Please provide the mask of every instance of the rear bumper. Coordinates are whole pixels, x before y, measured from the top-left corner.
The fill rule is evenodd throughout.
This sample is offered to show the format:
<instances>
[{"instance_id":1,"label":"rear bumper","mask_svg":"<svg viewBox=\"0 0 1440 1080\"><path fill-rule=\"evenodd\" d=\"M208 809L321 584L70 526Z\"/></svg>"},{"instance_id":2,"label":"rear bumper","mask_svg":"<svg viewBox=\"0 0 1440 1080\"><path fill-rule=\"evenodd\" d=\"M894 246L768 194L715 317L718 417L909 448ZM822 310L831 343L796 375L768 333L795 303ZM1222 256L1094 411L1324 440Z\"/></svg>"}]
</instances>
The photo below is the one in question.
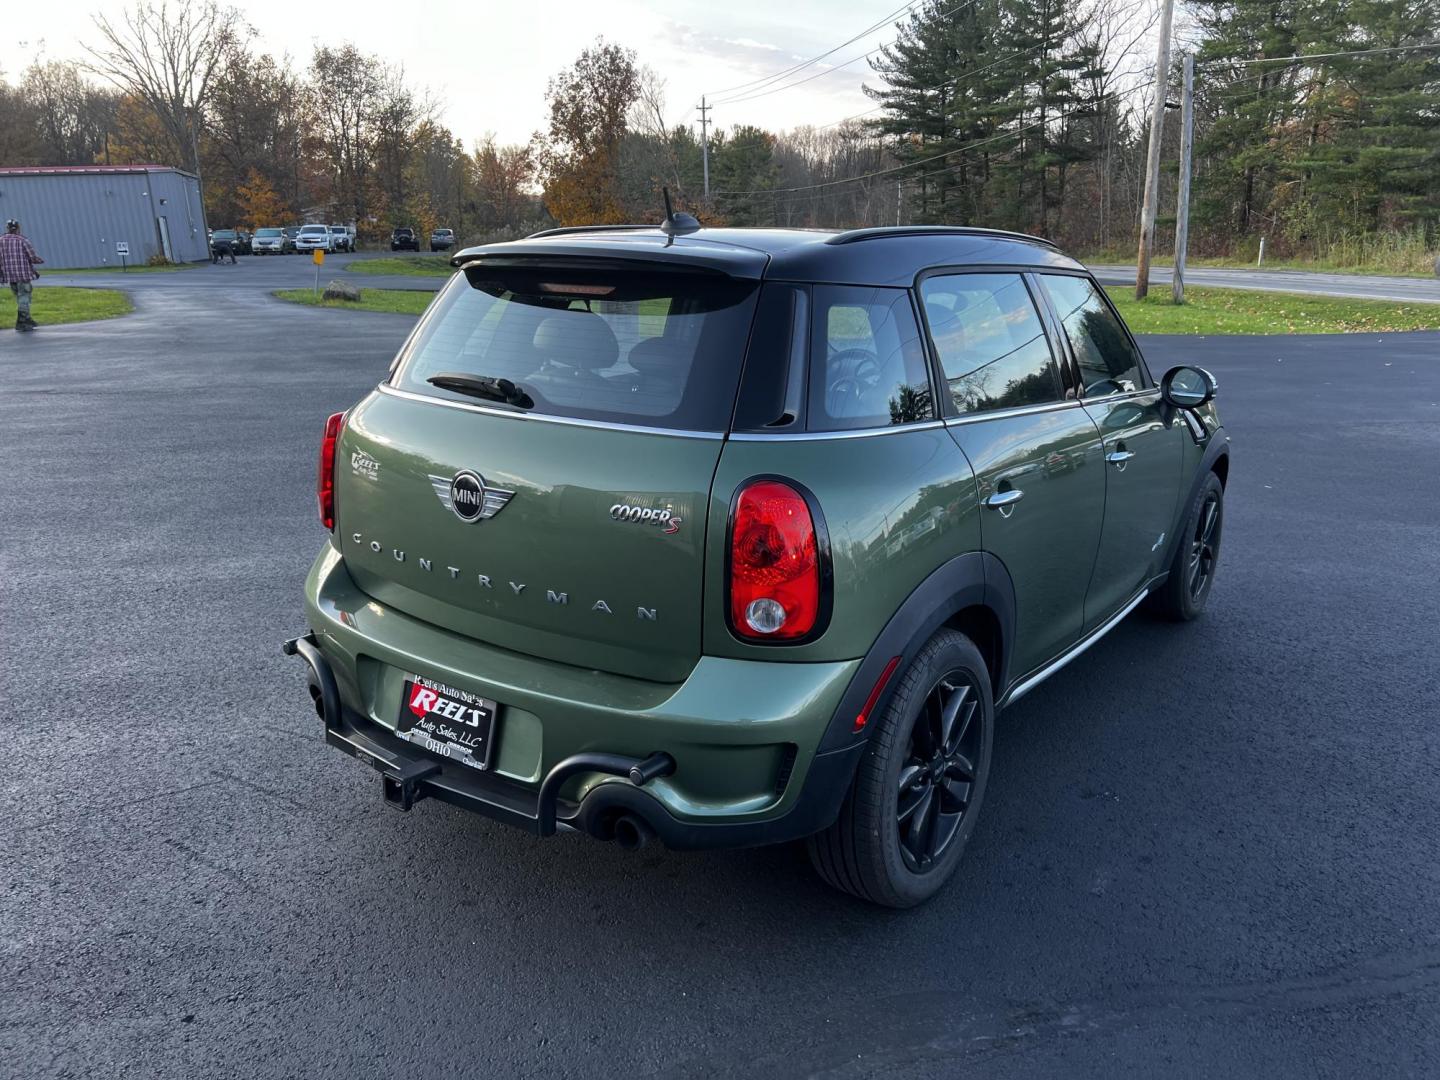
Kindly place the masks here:
<instances>
[{"instance_id":1,"label":"rear bumper","mask_svg":"<svg viewBox=\"0 0 1440 1080\"><path fill-rule=\"evenodd\" d=\"M858 666L858 661L823 664L761 663L703 657L684 684L659 684L577 669L494 648L383 607L354 588L340 556L327 545L306 583L307 611L313 632L285 647L305 660L309 685L329 743L378 769L387 803L405 809L430 796L544 836L565 827L610 840L620 818L639 819L669 847L683 849L752 846L803 837L827 827L837 815L864 744L819 755L818 743ZM398 688L406 672L426 675L500 702L495 769L483 772L450 762L396 737L391 727L399 711Z\"/></svg>"}]
</instances>

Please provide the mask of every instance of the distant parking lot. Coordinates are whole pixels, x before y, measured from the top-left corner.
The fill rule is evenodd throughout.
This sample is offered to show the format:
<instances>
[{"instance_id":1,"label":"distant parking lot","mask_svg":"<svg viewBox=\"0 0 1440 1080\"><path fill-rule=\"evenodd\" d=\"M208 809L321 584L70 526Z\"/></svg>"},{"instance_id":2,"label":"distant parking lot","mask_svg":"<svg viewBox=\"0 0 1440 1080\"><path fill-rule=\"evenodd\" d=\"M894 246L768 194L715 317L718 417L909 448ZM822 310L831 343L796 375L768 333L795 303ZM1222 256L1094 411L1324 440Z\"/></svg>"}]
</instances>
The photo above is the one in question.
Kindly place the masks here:
<instances>
[{"instance_id":1,"label":"distant parking lot","mask_svg":"<svg viewBox=\"0 0 1440 1080\"><path fill-rule=\"evenodd\" d=\"M0 335L0 614L0 716L10 737L0 882L0 1058L19 1076L432 1075L917 1076L1435 1075L1440 1072L1440 862L1433 856L1440 829L1440 646L1434 613L1440 605L1440 334L1147 340L1152 368L1189 360L1213 369L1234 451L1222 568L1207 616L1178 630L1135 617L1001 718L988 803L956 883L925 909L879 913L826 890L792 849L634 856L572 835L543 842L431 802L404 816L382 807L376 776L323 746L296 665L277 646L301 627L300 584L319 543L312 478L321 421L375 385L413 319L286 306L268 292L313 282L310 263L292 256L127 280L138 310L123 321ZM434 288L444 279L367 277L365 286Z\"/></svg>"}]
</instances>

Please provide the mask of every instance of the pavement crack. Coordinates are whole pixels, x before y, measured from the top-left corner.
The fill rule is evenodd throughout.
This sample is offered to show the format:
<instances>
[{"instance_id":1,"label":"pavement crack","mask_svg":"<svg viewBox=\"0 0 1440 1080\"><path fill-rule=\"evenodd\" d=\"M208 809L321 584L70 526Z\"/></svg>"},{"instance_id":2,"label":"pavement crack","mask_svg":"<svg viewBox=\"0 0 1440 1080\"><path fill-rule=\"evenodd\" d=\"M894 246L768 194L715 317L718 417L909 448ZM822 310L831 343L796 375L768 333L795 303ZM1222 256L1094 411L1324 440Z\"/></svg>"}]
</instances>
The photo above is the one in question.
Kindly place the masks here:
<instances>
[{"instance_id":1,"label":"pavement crack","mask_svg":"<svg viewBox=\"0 0 1440 1080\"><path fill-rule=\"evenodd\" d=\"M217 779L204 781L176 789L169 789L112 804L88 805L63 814L6 830L2 835L17 835L66 822L79 815L110 814L123 809L159 800L218 785L221 781Z\"/></svg>"},{"instance_id":2,"label":"pavement crack","mask_svg":"<svg viewBox=\"0 0 1440 1080\"><path fill-rule=\"evenodd\" d=\"M293 797L283 792L272 789L243 777L217 770L211 769L211 774L220 780L236 784L253 792L281 801L294 808L308 812L314 811L316 807Z\"/></svg>"}]
</instances>

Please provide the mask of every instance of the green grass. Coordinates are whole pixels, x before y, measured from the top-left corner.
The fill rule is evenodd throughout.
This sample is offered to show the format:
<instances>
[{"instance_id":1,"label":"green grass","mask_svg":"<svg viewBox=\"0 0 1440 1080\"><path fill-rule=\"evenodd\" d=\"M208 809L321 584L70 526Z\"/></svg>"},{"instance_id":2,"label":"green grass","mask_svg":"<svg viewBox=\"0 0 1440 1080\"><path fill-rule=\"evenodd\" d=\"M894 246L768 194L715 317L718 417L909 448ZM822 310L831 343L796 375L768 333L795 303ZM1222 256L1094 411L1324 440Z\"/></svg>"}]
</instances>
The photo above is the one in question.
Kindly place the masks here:
<instances>
[{"instance_id":1,"label":"green grass","mask_svg":"<svg viewBox=\"0 0 1440 1080\"><path fill-rule=\"evenodd\" d=\"M405 314L418 316L424 311L436 294L430 291L389 289L362 289L360 302L350 302L339 300L324 300L311 289L292 289L278 291L272 294L282 300L309 306L343 309L347 310Z\"/></svg>"},{"instance_id":2,"label":"green grass","mask_svg":"<svg viewBox=\"0 0 1440 1080\"><path fill-rule=\"evenodd\" d=\"M1406 331L1440 329L1440 304L1417 304L1229 289L1187 288L1185 305L1174 305L1169 286L1151 290L1145 301L1136 302L1133 287L1117 286L1106 289L1129 326L1136 333L1163 334L1304 334Z\"/></svg>"},{"instance_id":3,"label":"green grass","mask_svg":"<svg viewBox=\"0 0 1440 1080\"><path fill-rule=\"evenodd\" d=\"M150 265L131 263L124 269L124 273L167 273L192 269L199 264L193 263ZM57 274L99 274L122 273L122 268L118 261L113 266L73 268L67 269L47 267L43 268Z\"/></svg>"},{"instance_id":4,"label":"green grass","mask_svg":"<svg viewBox=\"0 0 1440 1080\"><path fill-rule=\"evenodd\" d=\"M44 286L34 288L31 315L39 325L46 326L106 319L128 314L133 311L133 305L124 293L116 290ZM16 316L15 297L8 287L0 286L0 328L13 327Z\"/></svg>"},{"instance_id":5,"label":"green grass","mask_svg":"<svg viewBox=\"0 0 1440 1080\"><path fill-rule=\"evenodd\" d=\"M449 277L454 271L449 263L450 253L397 255L384 258L351 261L347 269L352 272L362 274Z\"/></svg>"}]
</instances>

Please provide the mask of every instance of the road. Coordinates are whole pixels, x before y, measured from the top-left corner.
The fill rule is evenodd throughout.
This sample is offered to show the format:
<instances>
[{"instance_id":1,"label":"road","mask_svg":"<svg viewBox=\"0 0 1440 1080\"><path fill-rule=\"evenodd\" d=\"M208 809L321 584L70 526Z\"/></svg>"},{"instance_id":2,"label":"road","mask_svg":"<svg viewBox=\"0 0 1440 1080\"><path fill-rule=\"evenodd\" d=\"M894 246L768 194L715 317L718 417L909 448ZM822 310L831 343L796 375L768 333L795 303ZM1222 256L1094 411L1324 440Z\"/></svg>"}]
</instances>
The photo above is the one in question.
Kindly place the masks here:
<instances>
[{"instance_id":1,"label":"road","mask_svg":"<svg viewBox=\"0 0 1440 1080\"><path fill-rule=\"evenodd\" d=\"M314 286L316 279L316 269L309 256L239 256L235 263L201 264L187 269L167 272L100 272L68 273L64 270L47 271L42 265L39 286L74 286L122 289L139 295L178 292L188 295L195 289L262 292ZM359 261L388 257L386 253L329 254L317 280L321 286L334 277L364 288L391 288L436 291L447 279L439 276L361 274L348 272L348 267Z\"/></svg>"},{"instance_id":2,"label":"road","mask_svg":"<svg viewBox=\"0 0 1440 1080\"><path fill-rule=\"evenodd\" d=\"M202 269L137 290L133 317L0 337L0 722L7 737L0 867L0 1074L19 1077L958 1077L1396 1077L1440 1075L1440 799L1440 649L1434 613L1440 605L1440 335L1146 340L1152 367L1193 360L1214 369L1235 451L1221 569L1207 616L1182 628L1135 617L1001 717L987 802L958 879L926 908L881 912L824 889L794 848L703 854L629 853L573 835L542 841L430 801L403 815L382 806L377 775L323 745L296 663L277 647L301 627L301 580L321 543L312 480L322 420L380 380L409 318L286 306L257 289L210 289Z\"/></svg>"},{"instance_id":3,"label":"road","mask_svg":"<svg viewBox=\"0 0 1440 1080\"><path fill-rule=\"evenodd\" d=\"M1186 269L1186 282L1192 286L1218 287L1420 303L1440 303L1440 278L1395 277L1302 271L1195 268ZM1092 265L1091 269L1104 285L1134 285L1136 274L1135 266L1108 266ZM1174 267L1152 267L1151 287L1170 290Z\"/></svg>"},{"instance_id":4,"label":"road","mask_svg":"<svg viewBox=\"0 0 1440 1080\"><path fill-rule=\"evenodd\" d=\"M315 284L315 268L307 257L241 257L234 264L206 265L174 273L86 274L46 273L40 284L121 288L141 292L199 288L268 290L305 287ZM1440 279L1393 277L1296 271L1193 268L1186 271L1190 285L1425 303L1440 303ZM354 261L385 257L384 253L330 255L318 278L322 286L332 276L366 287L437 290L445 278L408 275L359 275L345 272ZM1106 285L1134 285L1134 266L1091 266L1099 280ZM1151 287L1169 289L1172 271L1170 267L1153 267Z\"/></svg>"}]
</instances>

